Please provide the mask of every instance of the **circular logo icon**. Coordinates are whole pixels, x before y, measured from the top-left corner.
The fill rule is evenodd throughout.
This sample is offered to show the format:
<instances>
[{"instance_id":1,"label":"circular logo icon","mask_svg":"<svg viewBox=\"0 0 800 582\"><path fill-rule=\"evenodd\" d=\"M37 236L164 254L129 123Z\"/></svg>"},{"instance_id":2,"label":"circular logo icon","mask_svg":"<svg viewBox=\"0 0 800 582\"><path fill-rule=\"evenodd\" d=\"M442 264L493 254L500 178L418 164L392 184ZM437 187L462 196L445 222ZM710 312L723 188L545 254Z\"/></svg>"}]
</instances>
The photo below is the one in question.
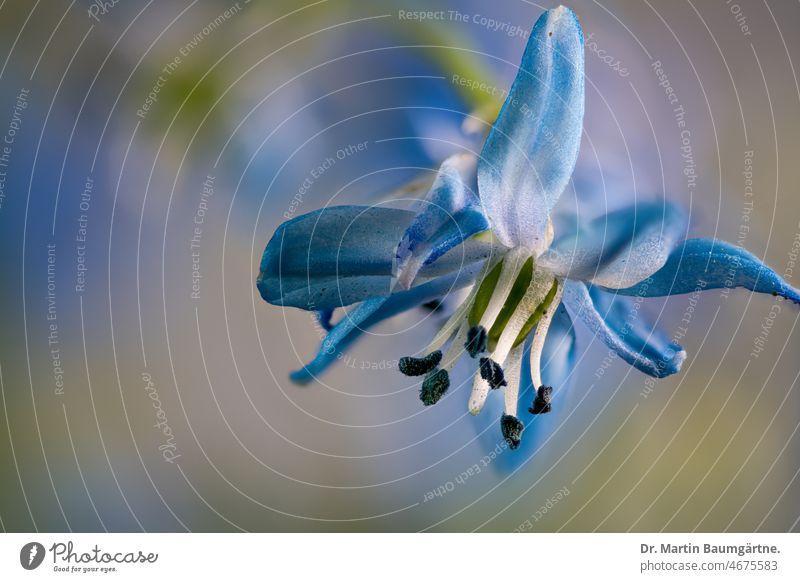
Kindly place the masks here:
<instances>
[{"instance_id":1,"label":"circular logo icon","mask_svg":"<svg viewBox=\"0 0 800 582\"><path fill-rule=\"evenodd\" d=\"M20 562L23 568L27 570L33 570L40 566L45 557L45 549L43 545L37 542L30 542L23 546L20 552Z\"/></svg>"}]
</instances>

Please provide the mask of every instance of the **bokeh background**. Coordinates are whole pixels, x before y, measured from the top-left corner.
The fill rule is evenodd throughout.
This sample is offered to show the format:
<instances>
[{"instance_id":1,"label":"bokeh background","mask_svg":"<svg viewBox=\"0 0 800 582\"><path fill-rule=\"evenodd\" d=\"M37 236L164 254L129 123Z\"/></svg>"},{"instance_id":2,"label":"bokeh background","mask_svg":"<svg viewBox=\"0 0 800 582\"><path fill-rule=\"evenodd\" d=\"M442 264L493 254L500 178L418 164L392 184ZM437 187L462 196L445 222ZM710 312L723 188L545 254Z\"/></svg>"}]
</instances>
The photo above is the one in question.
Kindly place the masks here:
<instances>
[{"instance_id":1,"label":"bokeh background","mask_svg":"<svg viewBox=\"0 0 800 582\"><path fill-rule=\"evenodd\" d=\"M501 439L496 418L473 418L466 413L467 384L430 409L421 407L415 383L393 369L398 358L424 345L442 318L420 308L373 329L319 383L294 387L286 375L314 355L320 335L310 314L266 305L253 286L260 253L286 212L306 212L330 203L374 203L462 147L478 148L482 138L463 131L464 115L497 107L490 94L454 83L454 75L506 89L513 78L531 26L548 3L456 1L121 0L6 0L0 4L0 261L3 283L0 287L0 526L6 531L787 531L800 529L800 396L797 389L800 311L772 298L738 290L647 301L646 316L680 339L690 354L680 374L653 384L579 329L580 363L549 415L530 421L524 451L491 454ZM715 236L743 245L797 285L792 255L800 235L800 90L795 66L800 60L800 6L793 1L705 1L573 1L587 38L587 113L580 162L559 209L587 218L638 199L669 197L690 211L693 236ZM401 15L422 8L445 16L420 22ZM659 61L678 100L672 104L655 70ZM677 107L684 108L687 135L677 126ZM335 152L359 144L365 147L338 160ZM329 157L337 159L316 178L311 173ZM752 353L759 337L766 349Z\"/></svg>"}]
</instances>

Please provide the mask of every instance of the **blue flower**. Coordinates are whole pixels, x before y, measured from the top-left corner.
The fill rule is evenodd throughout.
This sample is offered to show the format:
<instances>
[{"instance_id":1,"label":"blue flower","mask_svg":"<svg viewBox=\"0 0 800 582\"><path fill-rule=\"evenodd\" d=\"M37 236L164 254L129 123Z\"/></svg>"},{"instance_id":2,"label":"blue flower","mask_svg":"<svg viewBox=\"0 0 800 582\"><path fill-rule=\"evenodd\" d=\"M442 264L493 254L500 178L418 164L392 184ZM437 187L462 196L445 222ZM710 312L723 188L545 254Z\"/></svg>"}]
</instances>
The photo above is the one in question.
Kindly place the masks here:
<instances>
[{"instance_id":1,"label":"blue flower","mask_svg":"<svg viewBox=\"0 0 800 582\"><path fill-rule=\"evenodd\" d=\"M434 405L448 391L453 364L464 357L472 363L474 377L468 410L477 415L493 390L502 389L505 398L500 430L511 448L518 447L524 427L517 408L520 387L532 386L537 394L527 410L534 415L551 411L554 386L564 381L575 359L574 319L580 321L621 358L644 373L660 378L678 372L686 356L685 350L642 319L628 296L657 297L735 286L800 302L798 292L746 250L714 239L685 239L688 227L685 213L668 202L637 203L555 236L550 214L573 172L581 140L584 106L584 50L581 27L573 11L563 7L544 12L533 28L516 79L480 154L460 153L444 161L431 188L415 209L349 206L326 207L283 223L266 246L256 285L268 303L320 312L320 320L331 328L315 359L291 376L297 382L308 382L336 360L338 354L372 324L470 285L472 290L424 350L399 362L402 373L422 377L420 397L424 405ZM334 326L329 326L334 309L353 305Z\"/></svg>"}]
</instances>

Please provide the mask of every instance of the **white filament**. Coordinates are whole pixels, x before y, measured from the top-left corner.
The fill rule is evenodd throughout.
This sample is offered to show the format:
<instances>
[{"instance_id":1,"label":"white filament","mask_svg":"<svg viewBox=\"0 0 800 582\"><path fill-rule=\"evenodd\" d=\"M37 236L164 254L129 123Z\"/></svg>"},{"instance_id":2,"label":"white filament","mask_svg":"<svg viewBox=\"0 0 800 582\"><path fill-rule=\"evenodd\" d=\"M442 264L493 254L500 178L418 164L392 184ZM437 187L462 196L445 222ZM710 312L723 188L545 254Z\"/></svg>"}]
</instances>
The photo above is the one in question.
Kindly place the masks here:
<instances>
[{"instance_id":1,"label":"white filament","mask_svg":"<svg viewBox=\"0 0 800 582\"><path fill-rule=\"evenodd\" d=\"M440 368L448 371L449 372L464 352L466 350L464 345L468 334L469 328L468 322L462 319L462 323L447 351L444 355L440 363Z\"/></svg>"},{"instance_id":2,"label":"white filament","mask_svg":"<svg viewBox=\"0 0 800 582\"><path fill-rule=\"evenodd\" d=\"M463 321L467 311L471 305L474 294L474 288L469 296L455 311L448 319L447 321L437 333L422 353L428 354L441 349L454 334L459 330L459 326Z\"/></svg>"},{"instance_id":3,"label":"white filament","mask_svg":"<svg viewBox=\"0 0 800 582\"><path fill-rule=\"evenodd\" d=\"M480 372L474 373L473 386L468 404L468 409L471 415L475 415L479 414L484 405L489 392L491 388L486 380L481 377Z\"/></svg>"},{"instance_id":4,"label":"white filament","mask_svg":"<svg viewBox=\"0 0 800 582\"><path fill-rule=\"evenodd\" d=\"M522 342L510 352L504 366L505 377L507 384L504 389L504 402L505 414L515 416L517 416L517 407L519 394L521 366L522 359L525 349L525 342Z\"/></svg>"},{"instance_id":5,"label":"white filament","mask_svg":"<svg viewBox=\"0 0 800 582\"><path fill-rule=\"evenodd\" d=\"M541 357L544 346L547 333L556 311L560 304L563 291L563 284L560 282L552 301L546 312L537 325L533 336L530 355L531 374L534 390L543 385L541 377Z\"/></svg>"},{"instance_id":6,"label":"white filament","mask_svg":"<svg viewBox=\"0 0 800 582\"><path fill-rule=\"evenodd\" d=\"M502 365L512 348L514 343L528 320L535 311L543 302L552 286L554 278L549 272L542 269L537 269L531 282L525 294L509 320L499 339L496 347L492 354L492 358Z\"/></svg>"}]
</instances>

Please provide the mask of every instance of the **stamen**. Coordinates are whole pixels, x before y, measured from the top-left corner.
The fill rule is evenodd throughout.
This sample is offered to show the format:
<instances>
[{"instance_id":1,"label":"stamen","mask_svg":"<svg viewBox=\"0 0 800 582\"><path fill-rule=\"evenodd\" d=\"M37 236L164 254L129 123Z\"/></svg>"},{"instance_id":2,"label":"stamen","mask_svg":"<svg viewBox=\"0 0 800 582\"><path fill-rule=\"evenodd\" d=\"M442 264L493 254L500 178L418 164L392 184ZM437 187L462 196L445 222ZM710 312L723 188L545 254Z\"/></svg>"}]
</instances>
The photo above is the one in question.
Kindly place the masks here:
<instances>
[{"instance_id":1,"label":"stamen","mask_svg":"<svg viewBox=\"0 0 800 582\"><path fill-rule=\"evenodd\" d=\"M540 305L545 299L554 279L553 275L548 270L538 268L533 263L534 273L523 297L515 305L515 310L505 324L491 357L494 362L504 363L515 343L517 337L530 317L536 306ZM483 379L476 376L469 402L469 412L474 415L479 413L483 407L490 389L490 384Z\"/></svg>"},{"instance_id":2,"label":"stamen","mask_svg":"<svg viewBox=\"0 0 800 582\"><path fill-rule=\"evenodd\" d=\"M468 329L467 322L464 320L457 334L441 361L441 368L429 374L424 381L420 394L422 402L427 406L436 403L447 390L450 384L449 379L449 373L462 355L464 350L464 342L468 334ZM476 374L476 379L485 385L485 389L488 393L489 388L488 384Z\"/></svg>"},{"instance_id":3,"label":"stamen","mask_svg":"<svg viewBox=\"0 0 800 582\"><path fill-rule=\"evenodd\" d=\"M468 318L469 322L471 326L477 325L483 316L488 306L497 284L503 269L503 261L499 261L480 282Z\"/></svg>"},{"instance_id":4,"label":"stamen","mask_svg":"<svg viewBox=\"0 0 800 582\"><path fill-rule=\"evenodd\" d=\"M521 364L525 349L525 345L523 344L513 348L504 364L505 375L508 384L504 390L504 397L505 413L508 415L516 416L520 386Z\"/></svg>"},{"instance_id":5,"label":"stamen","mask_svg":"<svg viewBox=\"0 0 800 582\"><path fill-rule=\"evenodd\" d=\"M467 339L465 346L470 356L474 359L478 354L486 352L488 336L486 329L482 326L478 325L470 328L467 335Z\"/></svg>"},{"instance_id":6,"label":"stamen","mask_svg":"<svg viewBox=\"0 0 800 582\"><path fill-rule=\"evenodd\" d=\"M537 308L527 321L518 335L514 343L514 347L524 342L530 332L539 321L543 315L547 312L552 304L555 297L558 292L559 285L558 280L554 280L552 285L547 295L542 303Z\"/></svg>"},{"instance_id":7,"label":"stamen","mask_svg":"<svg viewBox=\"0 0 800 582\"><path fill-rule=\"evenodd\" d=\"M516 416L505 414L501 417L501 431L511 450L515 449L519 446L524 428L523 424Z\"/></svg>"},{"instance_id":8,"label":"stamen","mask_svg":"<svg viewBox=\"0 0 800 582\"><path fill-rule=\"evenodd\" d=\"M428 374L423 383L420 392L420 398L425 406L436 404L447 391L450 385L448 370L438 369Z\"/></svg>"},{"instance_id":9,"label":"stamen","mask_svg":"<svg viewBox=\"0 0 800 582\"><path fill-rule=\"evenodd\" d=\"M492 390L507 385L502 366L490 358L480 358L480 374L482 379L486 380Z\"/></svg>"},{"instance_id":10,"label":"stamen","mask_svg":"<svg viewBox=\"0 0 800 582\"><path fill-rule=\"evenodd\" d=\"M513 348L517 343L517 339L531 316L544 302L549 290L552 286L553 276L550 272L543 269L538 269L536 275L531 282L524 296L517 306L513 314L509 319L496 344L492 357L496 362L504 362Z\"/></svg>"},{"instance_id":11,"label":"stamen","mask_svg":"<svg viewBox=\"0 0 800 582\"><path fill-rule=\"evenodd\" d=\"M539 387L544 385L541 376L541 354L543 350L547 333L551 323L560 303L563 292L563 285L558 285L554 293L550 303L550 307L544 312L537 326L533 336L530 353L531 374L533 386Z\"/></svg>"},{"instance_id":12,"label":"stamen","mask_svg":"<svg viewBox=\"0 0 800 582\"><path fill-rule=\"evenodd\" d=\"M422 353L429 353L441 349L453 335L458 332L465 318L470 311L474 303L479 292L479 285L474 285L468 296L453 313L435 336L431 342ZM484 275L493 269L494 261L491 259L486 261L482 271ZM463 343L463 339L456 339L459 343Z\"/></svg>"},{"instance_id":13,"label":"stamen","mask_svg":"<svg viewBox=\"0 0 800 582\"><path fill-rule=\"evenodd\" d=\"M443 358L440 365L442 369L451 370L464 353L464 343L467 336L467 326L466 322L463 322L459 329Z\"/></svg>"},{"instance_id":14,"label":"stamen","mask_svg":"<svg viewBox=\"0 0 800 582\"><path fill-rule=\"evenodd\" d=\"M438 366L442 358L442 351L437 350L422 358L410 357L404 357L400 358L398 365L400 372L407 376L418 376L426 374Z\"/></svg>"},{"instance_id":15,"label":"stamen","mask_svg":"<svg viewBox=\"0 0 800 582\"><path fill-rule=\"evenodd\" d=\"M468 305L471 301L471 295L454 312L437 333L422 353L430 353L441 349L459 329L459 327L462 323L468 307Z\"/></svg>"},{"instance_id":16,"label":"stamen","mask_svg":"<svg viewBox=\"0 0 800 582\"><path fill-rule=\"evenodd\" d=\"M540 386L537 391L537 395L533 403L531 408L529 408L529 412L535 415L548 413L551 412L552 387L548 386Z\"/></svg>"},{"instance_id":17,"label":"stamen","mask_svg":"<svg viewBox=\"0 0 800 582\"><path fill-rule=\"evenodd\" d=\"M482 378L480 374L475 374L473 380L473 385L468 404L468 409L471 415L475 415L479 414L483 407L490 390L489 382Z\"/></svg>"},{"instance_id":18,"label":"stamen","mask_svg":"<svg viewBox=\"0 0 800 582\"><path fill-rule=\"evenodd\" d=\"M468 317L469 326L480 325L487 329L491 329L507 300L521 271L530 258L530 250L518 247L509 251L501 262L490 271L481 283Z\"/></svg>"},{"instance_id":19,"label":"stamen","mask_svg":"<svg viewBox=\"0 0 800 582\"><path fill-rule=\"evenodd\" d=\"M449 372L458 360L463 352L463 343L466 336L466 324L464 321L450 346L444 356L440 356L437 364L441 364L441 368L430 371L427 375L422 384L420 391L420 399L426 407L437 403L450 387Z\"/></svg>"},{"instance_id":20,"label":"stamen","mask_svg":"<svg viewBox=\"0 0 800 582\"><path fill-rule=\"evenodd\" d=\"M540 269L531 261L533 273L528 282L527 289L521 299L514 302L514 312L503 325L503 329L491 358L495 362L504 362L512 348L517 336L529 318L534 306L538 306L545 298L553 280L553 275L545 269ZM492 386L483 378L476 375L472 385L472 392L469 399L469 414L477 414L482 410ZM502 309L503 303L497 303L497 313ZM487 317L485 314L481 322L482 326ZM495 302L496 293L491 302Z\"/></svg>"},{"instance_id":21,"label":"stamen","mask_svg":"<svg viewBox=\"0 0 800 582\"><path fill-rule=\"evenodd\" d=\"M534 264L533 257L529 257L524 264L512 287L504 304L490 330L488 347L489 351L493 351L497 344L499 338L515 311L517 307L524 297L531 283L534 271Z\"/></svg>"}]
</instances>

